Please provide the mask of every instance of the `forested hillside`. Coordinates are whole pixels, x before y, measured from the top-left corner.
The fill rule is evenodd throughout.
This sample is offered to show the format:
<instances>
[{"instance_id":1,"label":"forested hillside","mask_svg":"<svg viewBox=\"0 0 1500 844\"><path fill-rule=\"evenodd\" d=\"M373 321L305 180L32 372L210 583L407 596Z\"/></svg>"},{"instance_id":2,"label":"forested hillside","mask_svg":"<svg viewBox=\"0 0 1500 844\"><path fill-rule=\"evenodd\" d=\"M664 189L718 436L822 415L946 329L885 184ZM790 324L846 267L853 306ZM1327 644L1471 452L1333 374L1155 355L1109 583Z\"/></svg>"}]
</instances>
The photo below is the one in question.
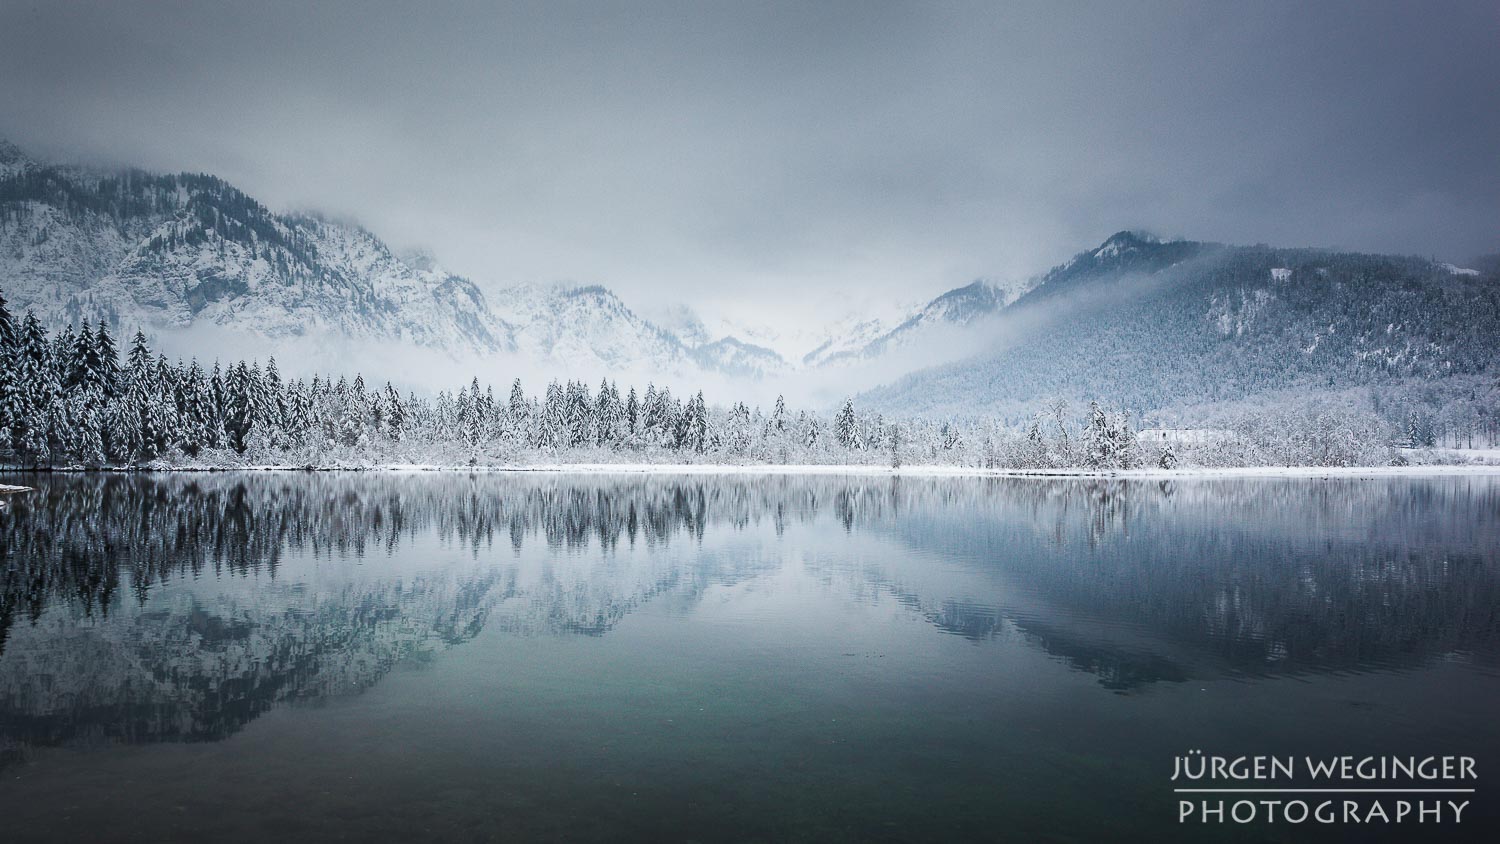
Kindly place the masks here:
<instances>
[{"instance_id":1,"label":"forested hillside","mask_svg":"<svg viewBox=\"0 0 1500 844\"><path fill-rule=\"evenodd\" d=\"M481 292L467 280L430 268L416 268L394 255L378 238L361 228L309 215L277 215L223 180L205 174L156 175L139 171L101 172L29 162L12 151L8 167L0 175L0 276L9 294L52 325L103 320L120 329L174 330L197 324L218 325L273 338L325 333L348 338L409 342L415 345L497 351L513 347L510 327L489 315Z\"/></svg>"},{"instance_id":2,"label":"forested hillside","mask_svg":"<svg viewBox=\"0 0 1500 844\"><path fill-rule=\"evenodd\" d=\"M1053 399L1102 399L1148 416L1201 421L1214 416L1214 407L1263 398L1286 404L1341 396L1376 412L1405 415L1416 404L1426 413L1452 415L1454 424L1492 425L1500 370L1500 280L1495 273L1463 269L1425 259L1258 246L1238 247L1184 241L1162 242L1123 232L1047 274L1036 288L982 327L990 348L972 358L911 375L864 397L872 407L930 414L992 413L1017 422L1031 416Z\"/></svg>"}]
</instances>

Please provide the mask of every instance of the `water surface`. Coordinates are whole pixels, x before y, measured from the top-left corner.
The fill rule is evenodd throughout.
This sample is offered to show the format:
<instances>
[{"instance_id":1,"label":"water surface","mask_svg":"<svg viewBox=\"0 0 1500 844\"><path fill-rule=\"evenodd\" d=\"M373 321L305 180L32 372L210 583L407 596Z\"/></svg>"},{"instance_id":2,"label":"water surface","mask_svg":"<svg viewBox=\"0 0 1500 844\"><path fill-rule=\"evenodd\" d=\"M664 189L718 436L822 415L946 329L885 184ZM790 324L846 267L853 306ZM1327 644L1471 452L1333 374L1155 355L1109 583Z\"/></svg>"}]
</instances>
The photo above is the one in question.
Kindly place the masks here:
<instances>
[{"instance_id":1,"label":"water surface","mask_svg":"<svg viewBox=\"0 0 1500 844\"><path fill-rule=\"evenodd\" d=\"M1226 754L1460 754L1478 757L1481 786L1462 832L1485 831L1497 815L1482 778L1500 756L1500 478L1133 481L939 478L263 473L196 475L8 475L0 481L35 486L0 512L0 813L8 840L414 840L1078 840L1203 837L1205 829L1176 824L1172 757L1194 747ZM1352 836L1346 829L1254 825L1208 831L1246 841Z\"/></svg>"}]
</instances>

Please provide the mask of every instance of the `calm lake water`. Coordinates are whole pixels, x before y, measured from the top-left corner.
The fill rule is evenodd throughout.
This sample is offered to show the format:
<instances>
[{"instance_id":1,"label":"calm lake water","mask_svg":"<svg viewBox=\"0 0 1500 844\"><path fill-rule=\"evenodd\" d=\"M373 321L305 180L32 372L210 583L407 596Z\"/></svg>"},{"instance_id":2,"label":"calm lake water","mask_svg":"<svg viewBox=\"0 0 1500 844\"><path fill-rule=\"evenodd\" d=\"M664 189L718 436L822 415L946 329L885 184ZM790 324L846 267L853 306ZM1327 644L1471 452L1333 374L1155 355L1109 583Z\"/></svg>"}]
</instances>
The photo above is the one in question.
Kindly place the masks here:
<instances>
[{"instance_id":1,"label":"calm lake water","mask_svg":"<svg viewBox=\"0 0 1500 844\"><path fill-rule=\"evenodd\" d=\"M1500 795L1485 779L1500 761L1500 478L1134 481L743 476L285 474L0 476L36 488L0 508L0 830L2 840L648 840L657 841L1282 839L1367 838L1370 828L1269 825L1179 826L1171 776L1175 757L1193 748L1224 755L1474 755L1481 781L1462 825L1423 828L1425 840L1495 834ZM1417 837L1411 824L1374 831Z\"/></svg>"}]
</instances>

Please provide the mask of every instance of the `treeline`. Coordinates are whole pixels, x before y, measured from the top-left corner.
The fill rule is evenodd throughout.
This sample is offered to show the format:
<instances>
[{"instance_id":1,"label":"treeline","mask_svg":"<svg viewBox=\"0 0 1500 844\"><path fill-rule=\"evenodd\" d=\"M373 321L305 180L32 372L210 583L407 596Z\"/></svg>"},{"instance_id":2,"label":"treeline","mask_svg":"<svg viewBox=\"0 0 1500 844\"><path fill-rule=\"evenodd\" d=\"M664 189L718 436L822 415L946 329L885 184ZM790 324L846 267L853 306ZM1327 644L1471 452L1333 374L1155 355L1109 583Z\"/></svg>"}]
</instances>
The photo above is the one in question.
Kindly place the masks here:
<instances>
[{"instance_id":1,"label":"treeline","mask_svg":"<svg viewBox=\"0 0 1500 844\"><path fill-rule=\"evenodd\" d=\"M1371 465L1391 462L1403 437L1420 445L1431 428L1413 423L1410 431L1395 430L1370 415L1325 408L1263 412L1198 436L1139 437L1128 413L1090 403L1080 421L1066 402L1054 402L1020 428L995 419L895 420L857 411L850 400L830 419L806 411L790 412L780 397L768 411L742 402L711 408L701 391L686 397L648 383L643 392L605 379L594 389L582 382L550 383L540 397L527 393L517 379L502 396L476 378L460 390L425 397L344 377L283 378L275 362L169 362L137 331L122 358L107 325L68 327L51 336L31 312L15 321L0 296L0 458L13 465L82 467L177 466L365 466L385 464L486 465L557 462L698 462L804 464L936 464L1022 470L1168 468L1192 465Z\"/></svg>"},{"instance_id":2,"label":"treeline","mask_svg":"<svg viewBox=\"0 0 1500 844\"><path fill-rule=\"evenodd\" d=\"M768 415L739 402L726 409L710 409L702 393L683 398L649 384L642 393L604 380L594 392L582 382L551 383L540 398L527 394L518 379L503 398L476 379L456 393L442 392L431 398L400 394L390 383L371 388L362 377L283 379L273 357L264 365L242 360L206 369L195 360L173 363L153 350L139 331L126 348L123 363L108 326L65 328L52 337L30 311L17 324L0 298L0 431L13 463L30 466L123 466L185 462L302 464L377 462L483 463L517 459L524 454L584 456L597 452L630 453L654 460L691 460L722 456L769 461L816 456L826 462L832 449L863 452L899 435L880 420L855 417L851 407L832 424L806 412L791 414L780 399ZM947 448L958 440L944 428Z\"/></svg>"}]
</instances>

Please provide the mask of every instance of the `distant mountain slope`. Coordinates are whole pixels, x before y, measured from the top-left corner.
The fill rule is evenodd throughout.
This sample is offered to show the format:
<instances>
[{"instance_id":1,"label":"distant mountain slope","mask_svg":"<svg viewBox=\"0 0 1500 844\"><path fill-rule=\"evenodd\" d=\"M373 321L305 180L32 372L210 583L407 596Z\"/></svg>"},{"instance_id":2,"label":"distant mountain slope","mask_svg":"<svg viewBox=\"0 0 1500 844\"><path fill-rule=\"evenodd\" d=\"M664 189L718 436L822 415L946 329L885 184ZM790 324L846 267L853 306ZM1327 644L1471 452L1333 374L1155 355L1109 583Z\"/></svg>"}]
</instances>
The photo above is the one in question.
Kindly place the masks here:
<instances>
[{"instance_id":1,"label":"distant mountain slope","mask_svg":"<svg viewBox=\"0 0 1500 844\"><path fill-rule=\"evenodd\" d=\"M107 173L31 163L9 146L0 180L0 283L17 307L32 308L51 323L104 319L124 329L171 330L205 323L277 337L331 333L352 338L409 342L420 346L485 351L513 349L512 328L491 315L479 289L469 281L434 268L418 269L395 257L381 241L365 229L312 216L275 214L223 180L203 175L157 175L134 171Z\"/></svg>"},{"instance_id":2,"label":"distant mountain slope","mask_svg":"<svg viewBox=\"0 0 1500 844\"><path fill-rule=\"evenodd\" d=\"M500 291L492 302L497 313L517 327L516 340L519 351L530 360L555 362L568 368L613 371L645 366L668 372L683 372L693 366L688 347L675 335L638 316L613 293L603 287L523 286Z\"/></svg>"},{"instance_id":3,"label":"distant mountain slope","mask_svg":"<svg viewBox=\"0 0 1500 844\"><path fill-rule=\"evenodd\" d=\"M755 377L784 370L786 362L770 350L730 337L681 337L633 313L613 292L601 287L519 287L498 292L491 303L472 282L442 270L428 255L395 255L378 237L361 227L309 214L276 214L223 180L208 175L157 175L134 170L111 172L34 163L15 147L0 140L0 287L16 310L33 309L50 325L105 320L121 331L174 332L206 326L244 332L272 340L309 337L322 350L346 349L349 341L431 348L465 358L514 353L543 370L598 375L626 370L694 378L706 372Z\"/></svg>"},{"instance_id":4,"label":"distant mountain slope","mask_svg":"<svg viewBox=\"0 0 1500 844\"><path fill-rule=\"evenodd\" d=\"M990 348L966 359L915 373L863 396L872 408L940 414L994 412L1017 418L1034 411L1049 398L1110 400L1138 410L1242 400L1279 391L1328 391L1420 379L1433 384L1450 377L1494 375L1500 362L1500 278L1422 259L1267 247L1238 247L1187 241L1162 242L1124 231L1046 274L1038 285L984 327Z\"/></svg>"},{"instance_id":5,"label":"distant mountain slope","mask_svg":"<svg viewBox=\"0 0 1500 844\"><path fill-rule=\"evenodd\" d=\"M937 341L954 330L966 328L997 314L1021 296L1035 284L1035 279L1005 284L986 279L979 279L965 286L948 291L935 298L889 330L882 330L862 338L855 334L858 344L845 341L835 348L834 341L808 355L808 361L820 364L833 364L869 361L911 346Z\"/></svg>"}]
</instances>

